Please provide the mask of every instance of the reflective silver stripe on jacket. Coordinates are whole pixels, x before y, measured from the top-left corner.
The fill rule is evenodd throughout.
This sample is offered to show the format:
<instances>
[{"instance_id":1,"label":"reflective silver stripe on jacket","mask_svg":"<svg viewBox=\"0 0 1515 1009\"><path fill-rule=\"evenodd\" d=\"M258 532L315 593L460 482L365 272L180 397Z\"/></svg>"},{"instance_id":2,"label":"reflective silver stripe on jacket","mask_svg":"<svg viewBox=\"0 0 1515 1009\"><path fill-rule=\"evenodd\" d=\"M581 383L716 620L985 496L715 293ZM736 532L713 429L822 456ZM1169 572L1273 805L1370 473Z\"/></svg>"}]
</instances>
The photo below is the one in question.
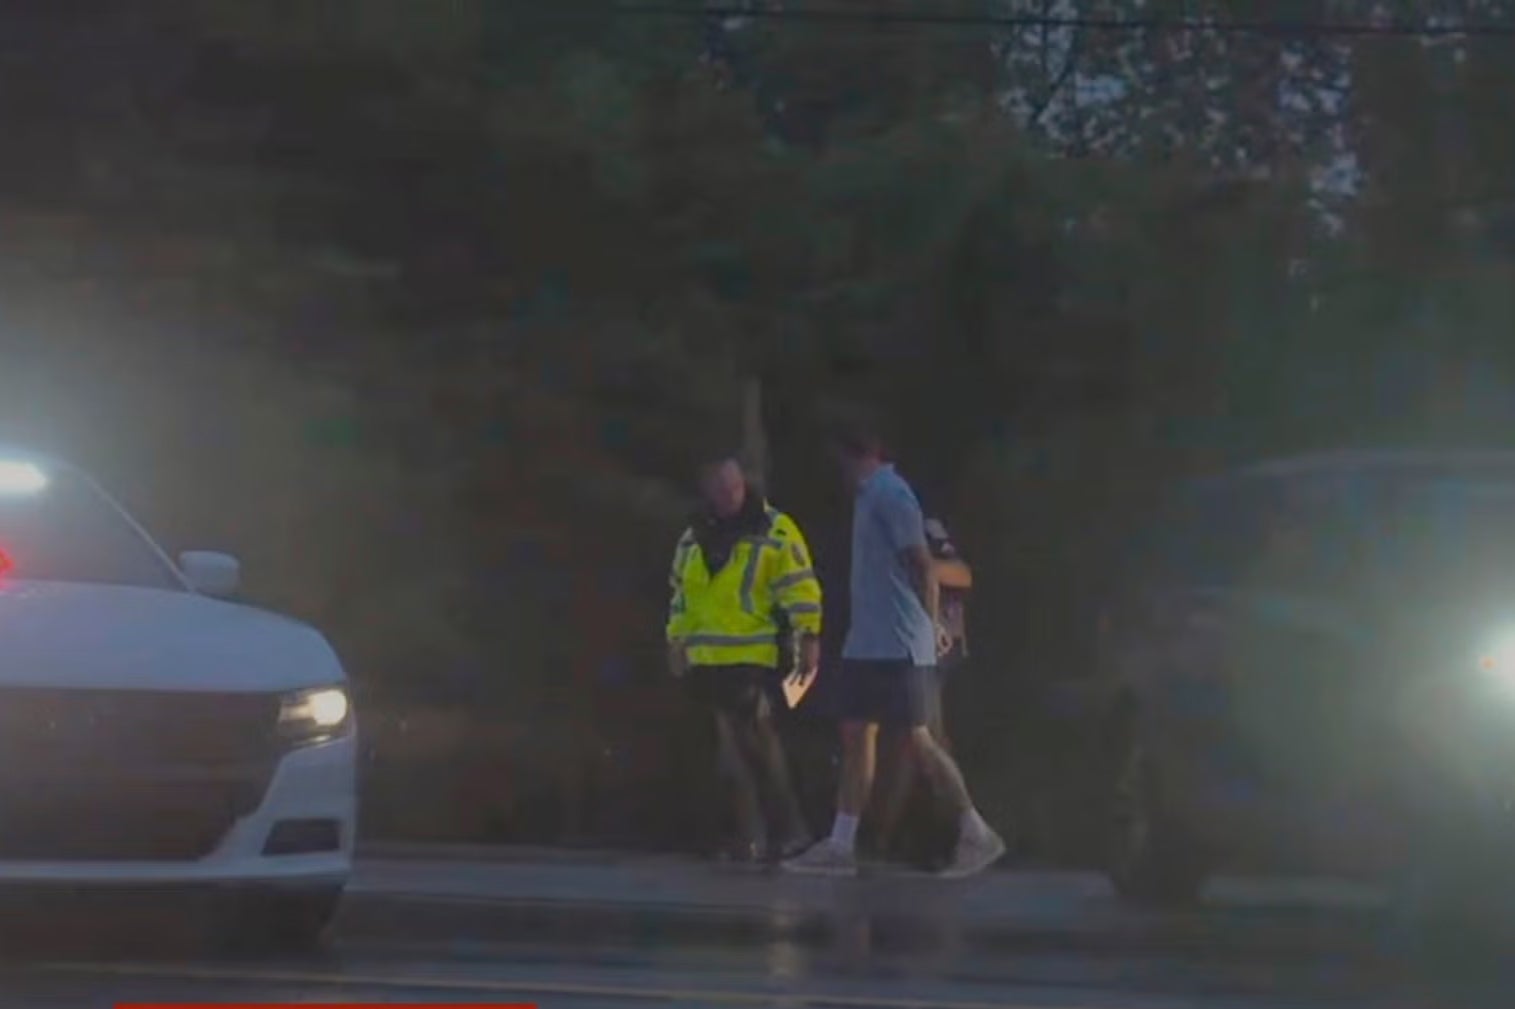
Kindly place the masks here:
<instances>
[{"instance_id":1,"label":"reflective silver stripe on jacket","mask_svg":"<svg viewBox=\"0 0 1515 1009\"><path fill-rule=\"evenodd\" d=\"M783 541L771 538L759 537L750 537L742 540L750 546L749 554L743 575L740 591L739 602L744 612L751 614L756 612L754 596L756 581L764 547L771 547L775 549L783 549Z\"/></svg>"},{"instance_id":2,"label":"reflective silver stripe on jacket","mask_svg":"<svg viewBox=\"0 0 1515 1009\"><path fill-rule=\"evenodd\" d=\"M778 644L777 634L771 633L743 635L700 634L690 636L684 640L685 646L690 648L705 647L742 647Z\"/></svg>"},{"instance_id":3,"label":"reflective silver stripe on jacket","mask_svg":"<svg viewBox=\"0 0 1515 1009\"><path fill-rule=\"evenodd\" d=\"M776 580L772 586L776 592L817 578L816 572L812 569L797 571Z\"/></svg>"}]
</instances>

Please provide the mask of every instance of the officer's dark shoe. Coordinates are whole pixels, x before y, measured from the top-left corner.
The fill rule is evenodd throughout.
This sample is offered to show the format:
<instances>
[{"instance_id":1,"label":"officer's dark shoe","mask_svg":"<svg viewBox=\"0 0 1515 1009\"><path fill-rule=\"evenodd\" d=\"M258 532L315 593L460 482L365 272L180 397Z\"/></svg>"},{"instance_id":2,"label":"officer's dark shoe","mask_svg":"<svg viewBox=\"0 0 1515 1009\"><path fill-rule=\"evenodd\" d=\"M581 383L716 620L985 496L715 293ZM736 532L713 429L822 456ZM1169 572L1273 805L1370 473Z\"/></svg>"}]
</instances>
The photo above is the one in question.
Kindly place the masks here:
<instances>
[{"instance_id":1,"label":"officer's dark shoe","mask_svg":"<svg viewBox=\"0 0 1515 1009\"><path fill-rule=\"evenodd\" d=\"M766 845L756 841L738 841L730 844L721 850L719 857L720 861L730 864L739 865L758 865L764 860Z\"/></svg>"}]
</instances>

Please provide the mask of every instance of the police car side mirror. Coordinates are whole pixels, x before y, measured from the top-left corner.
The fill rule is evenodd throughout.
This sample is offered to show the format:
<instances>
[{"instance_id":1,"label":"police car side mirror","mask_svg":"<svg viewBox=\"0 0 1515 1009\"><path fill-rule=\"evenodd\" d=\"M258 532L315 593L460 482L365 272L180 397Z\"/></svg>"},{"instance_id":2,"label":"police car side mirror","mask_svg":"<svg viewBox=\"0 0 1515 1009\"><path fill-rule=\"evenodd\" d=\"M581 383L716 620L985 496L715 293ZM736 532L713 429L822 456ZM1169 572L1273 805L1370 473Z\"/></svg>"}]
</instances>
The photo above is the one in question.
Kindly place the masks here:
<instances>
[{"instance_id":1,"label":"police car side mirror","mask_svg":"<svg viewBox=\"0 0 1515 1009\"><path fill-rule=\"evenodd\" d=\"M221 553L205 551L188 551L181 554L179 560L180 569L186 581L194 591L211 597L227 598L235 595L240 587L241 579L240 563L235 557Z\"/></svg>"}]
</instances>

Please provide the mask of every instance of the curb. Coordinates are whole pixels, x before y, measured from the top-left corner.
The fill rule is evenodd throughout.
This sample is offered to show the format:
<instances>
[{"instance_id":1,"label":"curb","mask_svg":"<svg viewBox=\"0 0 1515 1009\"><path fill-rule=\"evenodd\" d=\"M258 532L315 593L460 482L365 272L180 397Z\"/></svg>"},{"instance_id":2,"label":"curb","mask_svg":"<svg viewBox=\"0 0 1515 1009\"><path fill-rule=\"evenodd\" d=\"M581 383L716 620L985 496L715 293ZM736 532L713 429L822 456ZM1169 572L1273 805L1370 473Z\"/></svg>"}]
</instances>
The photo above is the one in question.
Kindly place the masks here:
<instances>
[{"instance_id":1,"label":"curb","mask_svg":"<svg viewBox=\"0 0 1515 1009\"><path fill-rule=\"evenodd\" d=\"M410 842L373 841L357 843L355 854L356 859L411 861L497 863L518 864L523 863L612 865L630 862L645 863L683 862L688 860L675 854L640 852L600 848L589 848Z\"/></svg>"},{"instance_id":2,"label":"curb","mask_svg":"<svg viewBox=\"0 0 1515 1009\"><path fill-rule=\"evenodd\" d=\"M618 865L712 865L712 857L687 853L589 847L554 847L546 846L374 841L357 843L354 856L360 860L401 861L449 863L583 865L613 866ZM996 873L1048 868L1063 869L1060 865L1029 860L1007 859L989 871Z\"/></svg>"}]
</instances>

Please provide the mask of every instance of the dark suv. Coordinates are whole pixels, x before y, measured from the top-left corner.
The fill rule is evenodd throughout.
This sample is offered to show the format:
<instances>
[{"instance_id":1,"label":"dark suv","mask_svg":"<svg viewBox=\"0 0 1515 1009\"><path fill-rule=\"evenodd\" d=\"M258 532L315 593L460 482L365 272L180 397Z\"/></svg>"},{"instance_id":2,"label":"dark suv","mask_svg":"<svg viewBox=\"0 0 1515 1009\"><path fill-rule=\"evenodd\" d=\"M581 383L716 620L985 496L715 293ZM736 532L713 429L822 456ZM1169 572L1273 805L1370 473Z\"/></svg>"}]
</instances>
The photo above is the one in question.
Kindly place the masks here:
<instances>
[{"instance_id":1,"label":"dark suv","mask_svg":"<svg viewBox=\"0 0 1515 1009\"><path fill-rule=\"evenodd\" d=\"M1120 563L1101 622L1099 673L1110 876L1122 896L1154 903L1195 899L1208 874L1221 867L1387 876L1446 908L1476 897L1505 900L1497 881L1515 855L1511 802L1515 797L1515 453L1371 452L1309 457L1255 466L1179 487Z\"/></svg>"}]
</instances>

